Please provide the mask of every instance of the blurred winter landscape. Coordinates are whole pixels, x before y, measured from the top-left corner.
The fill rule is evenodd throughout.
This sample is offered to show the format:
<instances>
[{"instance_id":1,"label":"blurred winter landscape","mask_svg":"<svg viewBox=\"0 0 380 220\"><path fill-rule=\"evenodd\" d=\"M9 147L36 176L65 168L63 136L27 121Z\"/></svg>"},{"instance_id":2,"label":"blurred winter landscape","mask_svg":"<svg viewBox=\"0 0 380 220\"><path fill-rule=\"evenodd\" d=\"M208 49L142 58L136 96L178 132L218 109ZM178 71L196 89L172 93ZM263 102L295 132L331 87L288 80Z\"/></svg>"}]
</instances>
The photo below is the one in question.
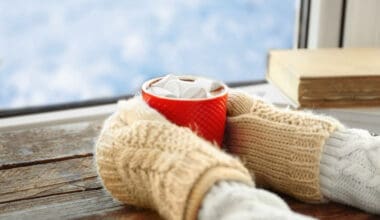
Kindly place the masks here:
<instances>
[{"instance_id":1,"label":"blurred winter landscape","mask_svg":"<svg viewBox=\"0 0 380 220\"><path fill-rule=\"evenodd\" d=\"M132 93L136 92L144 80L169 73L202 75L228 82L263 79L266 69L266 56L269 49L276 48L291 48L293 44L295 17L295 0L188 0L184 1L164 0L149 1L145 0L134 1L130 0L73 0L57 1L37 0L29 1L14 0L0 2L0 109L51 104Z\"/></svg>"}]
</instances>

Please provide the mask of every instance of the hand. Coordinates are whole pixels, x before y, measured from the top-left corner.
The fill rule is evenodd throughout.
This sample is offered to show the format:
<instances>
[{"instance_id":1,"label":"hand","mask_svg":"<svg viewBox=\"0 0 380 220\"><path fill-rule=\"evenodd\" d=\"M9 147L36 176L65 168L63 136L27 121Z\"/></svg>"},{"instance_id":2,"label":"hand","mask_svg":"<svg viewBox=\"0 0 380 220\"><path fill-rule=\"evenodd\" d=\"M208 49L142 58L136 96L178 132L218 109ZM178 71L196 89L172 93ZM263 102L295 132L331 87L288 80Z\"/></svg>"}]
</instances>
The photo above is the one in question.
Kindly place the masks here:
<instances>
[{"instance_id":1,"label":"hand","mask_svg":"<svg viewBox=\"0 0 380 220\"><path fill-rule=\"evenodd\" d=\"M333 118L317 116L310 113L293 111L285 109L279 109L263 101L258 98L254 98L244 93L232 89L229 93L227 126L224 143L230 152L237 155L242 159L249 170L255 174L255 182L259 185L282 192L304 201L311 202L322 202L324 198L320 190L319 176L320 160L324 142L335 129L343 126Z\"/></svg>"},{"instance_id":2,"label":"hand","mask_svg":"<svg viewBox=\"0 0 380 220\"><path fill-rule=\"evenodd\" d=\"M127 204L153 209L157 211L166 219L196 219L198 209L205 194L214 183L223 180L231 180L253 185L249 172L238 160L226 154L214 147L208 142L198 137L187 128L176 126L168 121L156 111L148 106L139 96L130 100L119 102L117 111L106 120L96 145L96 161L99 174L106 189L117 199Z\"/></svg>"}]
</instances>

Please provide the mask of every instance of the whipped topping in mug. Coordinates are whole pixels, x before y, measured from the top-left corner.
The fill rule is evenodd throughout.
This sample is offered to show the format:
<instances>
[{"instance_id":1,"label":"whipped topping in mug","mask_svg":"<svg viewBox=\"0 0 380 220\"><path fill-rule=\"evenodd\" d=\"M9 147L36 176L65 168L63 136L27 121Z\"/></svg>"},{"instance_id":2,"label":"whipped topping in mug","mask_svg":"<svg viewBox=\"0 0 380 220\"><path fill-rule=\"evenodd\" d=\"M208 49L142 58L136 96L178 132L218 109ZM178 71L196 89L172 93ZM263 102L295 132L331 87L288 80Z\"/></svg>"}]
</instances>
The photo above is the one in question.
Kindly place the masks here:
<instances>
[{"instance_id":1,"label":"whipped topping in mug","mask_svg":"<svg viewBox=\"0 0 380 220\"><path fill-rule=\"evenodd\" d=\"M221 83L208 79L199 77L194 77L194 79L187 79L186 77L182 77L169 74L164 77L158 81L151 84L147 89L151 93L155 95L160 96L172 98L181 98L190 99L207 98L212 97L218 94L223 91L223 87Z\"/></svg>"}]
</instances>

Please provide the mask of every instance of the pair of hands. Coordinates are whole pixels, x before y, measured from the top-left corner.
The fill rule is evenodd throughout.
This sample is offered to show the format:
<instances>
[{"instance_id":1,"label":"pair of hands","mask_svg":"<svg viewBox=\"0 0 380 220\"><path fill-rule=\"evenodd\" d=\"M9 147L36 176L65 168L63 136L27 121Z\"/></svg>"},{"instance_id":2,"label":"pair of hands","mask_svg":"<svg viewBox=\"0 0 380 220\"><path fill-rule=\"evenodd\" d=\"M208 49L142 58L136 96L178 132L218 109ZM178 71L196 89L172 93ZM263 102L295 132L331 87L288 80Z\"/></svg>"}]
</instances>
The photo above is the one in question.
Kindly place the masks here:
<instances>
[{"instance_id":1,"label":"pair of hands","mask_svg":"<svg viewBox=\"0 0 380 220\"><path fill-rule=\"evenodd\" d=\"M127 204L156 210L164 217L168 219L195 219L197 212L205 194L218 181L235 181L254 186L251 175L239 160L223 152L207 141L199 137L188 128L177 126L170 122L155 110L150 107L139 97L125 101L120 101L116 112L106 120L97 142L95 155L98 172L106 189L118 200Z\"/></svg>"},{"instance_id":2,"label":"pair of hands","mask_svg":"<svg viewBox=\"0 0 380 220\"><path fill-rule=\"evenodd\" d=\"M173 125L179 127L169 121L161 114L154 109L150 107L144 102L140 96L137 96L128 100L120 100L117 105L117 110L105 123L103 130L112 129L119 129L123 127L127 127L133 125L134 123L143 121L147 123L151 122L160 123L169 123ZM250 109L253 105L253 101L251 97L243 92L236 90L229 90L232 91L229 93L227 105L227 113L230 118L248 113L250 112Z\"/></svg>"},{"instance_id":3,"label":"pair of hands","mask_svg":"<svg viewBox=\"0 0 380 220\"><path fill-rule=\"evenodd\" d=\"M255 174L255 184L282 192L303 201L315 203L330 199L352 205L373 212L376 208L365 206L371 201L378 200L378 175L369 181L361 180L374 170L377 175L379 166L374 155L378 155L380 139L352 130L348 130L335 119L303 112L279 109L261 100L234 90L230 90L227 105L228 116L224 144L229 152L240 157L245 163L246 168L236 159L224 153L186 128L175 125L149 106L140 97L118 102L118 109L105 123L96 146L96 156L99 174L104 184L114 197L125 203L158 210L161 215L171 219L184 213L191 213L187 207L195 207L201 203L201 198L215 182L231 180L253 185L248 169ZM359 205L355 201L362 197L356 186L347 193L354 199L334 194L341 192L340 187L351 182L358 183L368 191L370 186L372 199L363 199ZM328 194L321 188L320 179L323 179L325 173L330 178L342 180L341 185L336 181L328 187ZM360 172L354 172L356 167L362 168ZM325 168L325 163L335 172ZM332 143L335 139L340 143ZM335 137L341 134L345 137ZM196 205L189 205L189 201ZM363 166L364 162L369 165Z\"/></svg>"}]
</instances>

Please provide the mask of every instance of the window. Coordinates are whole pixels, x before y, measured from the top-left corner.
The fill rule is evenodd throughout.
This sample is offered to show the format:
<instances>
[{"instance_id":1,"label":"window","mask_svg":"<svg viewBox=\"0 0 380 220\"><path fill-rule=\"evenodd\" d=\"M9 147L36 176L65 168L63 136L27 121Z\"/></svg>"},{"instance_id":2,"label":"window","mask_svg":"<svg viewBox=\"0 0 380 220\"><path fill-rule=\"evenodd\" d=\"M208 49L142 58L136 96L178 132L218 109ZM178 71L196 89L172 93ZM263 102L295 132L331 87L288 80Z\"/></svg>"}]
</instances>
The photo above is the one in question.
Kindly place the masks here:
<instances>
[{"instance_id":1,"label":"window","mask_svg":"<svg viewBox=\"0 0 380 220\"><path fill-rule=\"evenodd\" d=\"M32 1L0 1L0 109L18 108L86 100L94 98L115 96L135 93L143 81L156 76L168 73L191 74L199 74L228 82L264 79L267 51L272 48L291 48L293 43L296 1L261 0L207 1L192 0L188 1L126 1L122 0L108 1L104 0Z\"/></svg>"},{"instance_id":2,"label":"window","mask_svg":"<svg viewBox=\"0 0 380 220\"><path fill-rule=\"evenodd\" d=\"M303 0L301 5L310 6L305 9L309 8L308 12L304 13L309 18L306 26L307 31L302 32L306 38L301 36L298 42L303 42L306 48L347 47L380 47L380 28L379 24L380 16L380 2L376 0Z\"/></svg>"}]
</instances>

